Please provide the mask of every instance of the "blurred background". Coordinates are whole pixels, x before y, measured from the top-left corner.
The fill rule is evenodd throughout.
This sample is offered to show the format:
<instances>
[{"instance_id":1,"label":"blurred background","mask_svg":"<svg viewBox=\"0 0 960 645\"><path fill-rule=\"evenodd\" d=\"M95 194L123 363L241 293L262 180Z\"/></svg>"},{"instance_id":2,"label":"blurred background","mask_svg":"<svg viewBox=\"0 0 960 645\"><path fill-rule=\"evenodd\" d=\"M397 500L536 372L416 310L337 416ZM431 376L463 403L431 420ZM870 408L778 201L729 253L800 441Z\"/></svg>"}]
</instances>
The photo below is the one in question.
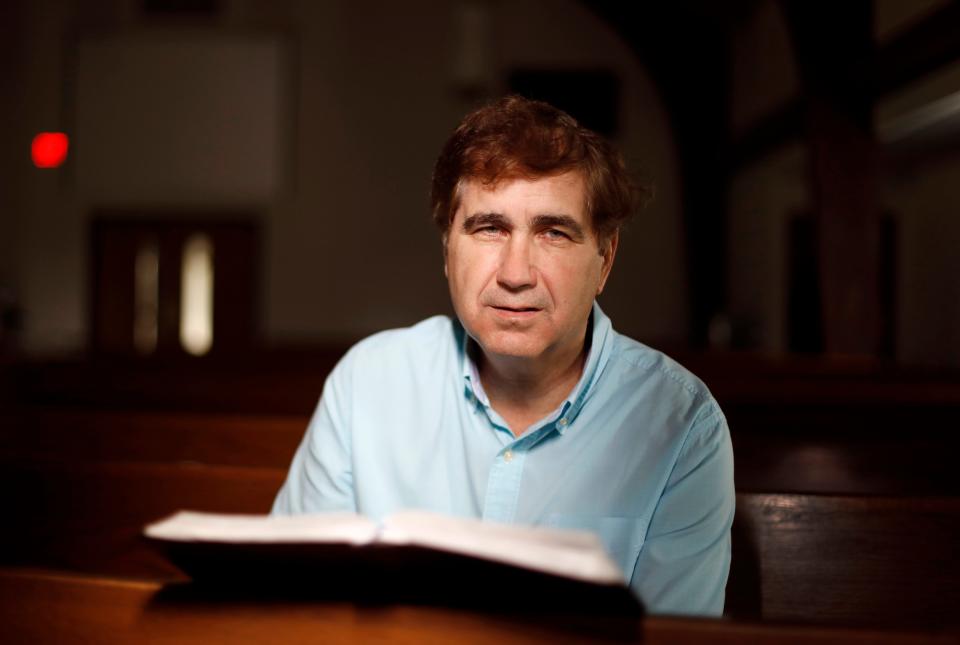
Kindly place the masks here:
<instances>
[{"instance_id":1,"label":"blurred background","mask_svg":"<svg viewBox=\"0 0 960 645\"><path fill-rule=\"evenodd\" d=\"M960 367L960 220L955 217L960 76L953 2L881 0L833 5L767 1L644 3L553 1L290 2L121 0L86 2L40 0L3 3L3 165L0 279L3 353L30 358L108 353L147 356L350 343L370 333L449 311L438 238L429 221L427 196L433 159L453 127L470 108L510 91L550 100L615 140L636 172L656 185L656 199L627 229L610 286L600 301L622 332L656 345L785 354L853 354L909 365ZM187 317L186 243L192 239L209 252L211 279L195 287L209 341L190 351L179 338ZM66 159L51 169L30 163L33 137L50 132L67 135Z\"/></svg>"},{"instance_id":2,"label":"blurred background","mask_svg":"<svg viewBox=\"0 0 960 645\"><path fill-rule=\"evenodd\" d=\"M39 497L13 503L37 528L5 545L8 560L100 571L142 572L140 556L123 556L140 523L180 506L262 512L269 504L331 367L350 344L371 333L451 311L428 200L431 167L442 144L466 111L509 92L548 100L618 143L634 173L655 186L656 198L624 231L613 274L600 302L619 331L673 354L706 380L726 411L734 437L739 493L816 496L816 504L880 496L947 500L933 527L903 514L912 506L837 506L905 528L903 543L956 544L958 483L950 457L956 449L960 386L960 5L947 0L747 0L626 3L613 0L327 0L8 0L0 10L0 399L5 479ZM858 577L871 600L854 606L822 591L802 599L794 574L841 575L824 563L822 542L804 542L809 563L792 550L783 560L764 558L775 529L744 538L734 605L752 617L890 623L906 575L928 580L910 596L913 625L943 622L958 602L957 568L905 560L896 540L883 546L904 565L896 575ZM738 526L784 526L763 497L741 497L741 508L758 513ZM856 579L861 548L834 559ZM119 530L92 511L102 506L123 519ZM175 491L144 504L143 488ZM64 489L79 497L66 504L56 494Z\"/></svg>"}]
</instances>

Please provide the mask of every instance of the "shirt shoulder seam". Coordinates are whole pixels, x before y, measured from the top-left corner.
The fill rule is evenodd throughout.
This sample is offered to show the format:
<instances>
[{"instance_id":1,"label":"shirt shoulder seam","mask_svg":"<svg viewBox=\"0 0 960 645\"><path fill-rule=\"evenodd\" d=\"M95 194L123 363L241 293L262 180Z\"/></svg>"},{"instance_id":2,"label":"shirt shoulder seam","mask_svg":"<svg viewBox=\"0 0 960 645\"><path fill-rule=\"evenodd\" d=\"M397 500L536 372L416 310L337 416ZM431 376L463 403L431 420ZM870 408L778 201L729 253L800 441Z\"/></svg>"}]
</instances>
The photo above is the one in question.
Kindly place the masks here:
<instances>
[{"instance_id":1,"label":"shirt shoulder seam","mask_svg":"<svg viewBox=\"0 0 960 645\"><path fill-rule=\"evenodd\" d=\"M643 354L636 357L627 357L615 351L609 360L622 361L636 368L644 370L654 370L678 385L695 399L705 399L711 402L712 398L705 385L697 382L691 382L690 376L679 372L666 363L674 361L669 356L638 341L621 336L616 340L620 342L627 341L639 350ZM659 358L660 364L656 364Z\"/></svg>"}]
</instances>

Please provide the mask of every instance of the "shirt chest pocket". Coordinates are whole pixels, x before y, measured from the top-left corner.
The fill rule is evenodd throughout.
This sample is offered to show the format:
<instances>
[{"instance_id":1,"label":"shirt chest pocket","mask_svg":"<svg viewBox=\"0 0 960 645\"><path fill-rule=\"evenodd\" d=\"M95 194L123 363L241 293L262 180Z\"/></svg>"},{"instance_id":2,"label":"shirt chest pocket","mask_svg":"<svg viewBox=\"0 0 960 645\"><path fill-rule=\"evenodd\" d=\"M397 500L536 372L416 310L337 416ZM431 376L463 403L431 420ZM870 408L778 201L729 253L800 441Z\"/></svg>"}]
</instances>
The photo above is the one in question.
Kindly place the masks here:
<instances>
[{"instance_id":1,"label":"shirt chest pocket","mask_svg":"<svg viewBox=\"0 0 960 645\"><path fill-rule=\"evenodd\" d=\"M644 518L591 516L560 514L552 514L547 519L546 524L551 527L589 531L598 536L611 559L620 567L626 581L630 582L639 553L643 545L648 522Z\"/></svg>"}]
</instances>

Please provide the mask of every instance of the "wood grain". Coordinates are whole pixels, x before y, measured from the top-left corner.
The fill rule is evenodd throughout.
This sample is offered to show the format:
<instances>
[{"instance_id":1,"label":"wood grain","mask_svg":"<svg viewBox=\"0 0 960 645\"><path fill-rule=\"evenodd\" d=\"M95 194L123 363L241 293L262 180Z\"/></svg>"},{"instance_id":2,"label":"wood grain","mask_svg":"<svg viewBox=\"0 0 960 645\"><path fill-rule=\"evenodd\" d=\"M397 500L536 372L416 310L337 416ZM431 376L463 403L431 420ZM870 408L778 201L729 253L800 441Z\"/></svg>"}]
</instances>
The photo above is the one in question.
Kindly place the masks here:
<instances>
[{"instance_id":1,"label":"wood grain","mask_svg":"<svg viewBox=\"0 0 960 645\"><path fill-rule=\"evenodd\" d=\"M4 641L10 643L174 643L183 644L324 642L329 643L533 643L642 642L654 645L698 643L810 643L943 644L956 642L956 633L915 632L818 628L696 619L649 618L611 626L606 619L551 615L532 615L519 611L501 613L419 606L368 606L351 603L285 602L238 603L229 601L166 602L157 597L164 588L162 583L57 574L28 570L0 570L0 622L4 627Z\"/></svg>"}]
</instances>

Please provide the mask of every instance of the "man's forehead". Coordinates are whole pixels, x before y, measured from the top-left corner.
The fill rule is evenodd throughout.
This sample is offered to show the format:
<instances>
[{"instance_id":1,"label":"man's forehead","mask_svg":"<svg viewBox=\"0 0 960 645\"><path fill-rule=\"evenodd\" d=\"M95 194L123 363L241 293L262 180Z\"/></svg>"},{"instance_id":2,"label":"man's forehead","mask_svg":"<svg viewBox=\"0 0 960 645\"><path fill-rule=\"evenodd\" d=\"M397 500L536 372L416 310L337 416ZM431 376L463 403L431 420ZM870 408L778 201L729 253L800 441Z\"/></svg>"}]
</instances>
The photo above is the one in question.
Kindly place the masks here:
<instances>
[{"instance_id":1,"label":"man's forehead","mask_svg":"<svg viewBox=\"0 0 960 645\"><path fill-rule=\"evenodd\" d=\"M458 186L459 203L455 216L473 216L475 210L497 212L506 216L520 215L515 209L533 208L560 215L566 215L587 223L587 212L585 182L581 172L569 171L561 174L536 177L514 177L502 178L495 182L486 182L477 178L464 178ZM534 215L544 213L528 213Z\"/></svg>"}]
</instances>

